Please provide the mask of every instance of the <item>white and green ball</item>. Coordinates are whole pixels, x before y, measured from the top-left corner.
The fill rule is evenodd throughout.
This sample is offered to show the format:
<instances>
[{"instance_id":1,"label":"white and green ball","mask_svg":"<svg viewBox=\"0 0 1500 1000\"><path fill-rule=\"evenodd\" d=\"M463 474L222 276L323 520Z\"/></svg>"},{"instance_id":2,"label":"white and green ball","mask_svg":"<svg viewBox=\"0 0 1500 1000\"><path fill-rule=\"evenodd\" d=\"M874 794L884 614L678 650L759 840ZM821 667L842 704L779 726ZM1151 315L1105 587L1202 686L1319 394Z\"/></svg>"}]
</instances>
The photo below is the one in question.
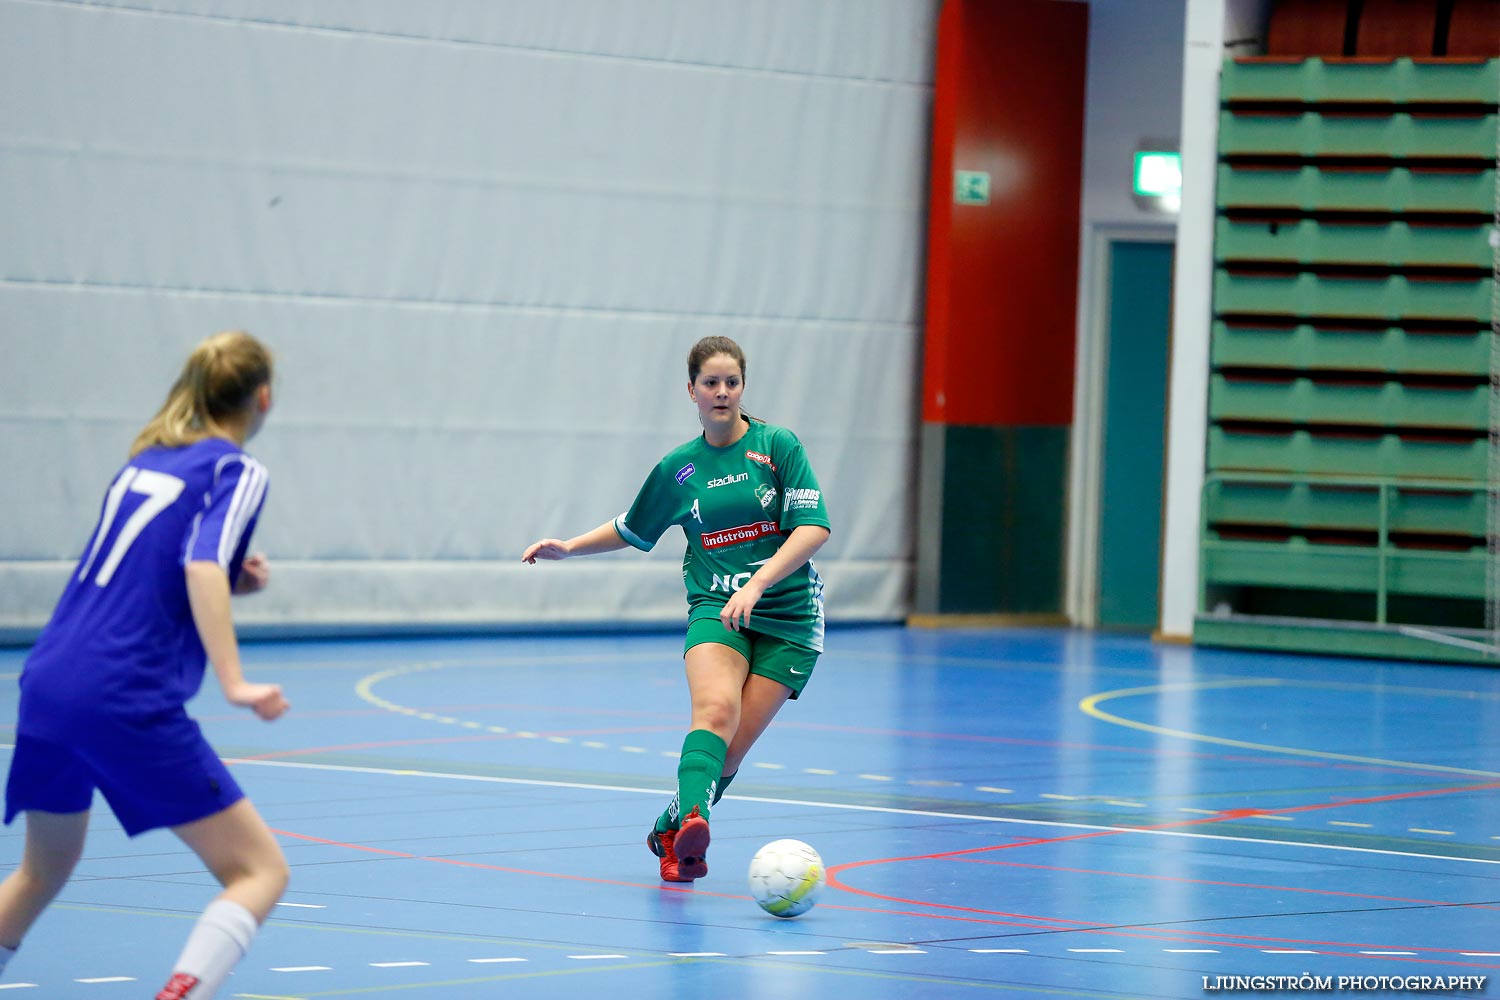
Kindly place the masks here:
<instances>
[{"instance_id":1,"label":"white and green ball","mask_svg":"<svg viewBox=\"0 0 1500 1000\"><path fill-rule=\"evenodd\" d=\"M749 867L749 883L753 899L767 912L779 917L790 918L812 909L825 882L825 872L821 857L809 844L793 839L780 839L767 844L756 853Z\"/></svg>"}]
</instances>

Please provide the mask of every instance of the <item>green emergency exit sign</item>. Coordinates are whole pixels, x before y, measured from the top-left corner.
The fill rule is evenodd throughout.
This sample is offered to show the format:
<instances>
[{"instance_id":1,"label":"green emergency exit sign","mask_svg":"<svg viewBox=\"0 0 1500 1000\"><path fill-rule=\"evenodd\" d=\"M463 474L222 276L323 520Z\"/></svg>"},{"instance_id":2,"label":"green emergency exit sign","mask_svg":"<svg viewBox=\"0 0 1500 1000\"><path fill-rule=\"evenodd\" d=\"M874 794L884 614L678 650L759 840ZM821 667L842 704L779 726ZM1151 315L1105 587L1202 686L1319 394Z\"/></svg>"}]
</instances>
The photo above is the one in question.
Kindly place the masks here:
<instances>
[{"instance_id":1,"label":"green emergency exit sign","mask_svg":"<svg viewBox=\"0 0 1500 1000\"><path fill-rule=\"evenodd\" d=\"M990 193L990 176L987 172L958 170L955 174L954 193L955 202L959 204L978 205L985 205L989 203Z\"/></svg>"},{"instance_id":2,"label":"green emergency exit sign","mask_svg":"<svg viewBox=\"0 0 1500 1000\"><path fill-rule=\"evenodd\" d=\"M1179 153L1162 151L1143 151L1135 153L1134 172L1134 192L1137 196L1162 198L1169 197L1180 197L1182 188L1181 157Z\"/></svg>"}]
</instances>

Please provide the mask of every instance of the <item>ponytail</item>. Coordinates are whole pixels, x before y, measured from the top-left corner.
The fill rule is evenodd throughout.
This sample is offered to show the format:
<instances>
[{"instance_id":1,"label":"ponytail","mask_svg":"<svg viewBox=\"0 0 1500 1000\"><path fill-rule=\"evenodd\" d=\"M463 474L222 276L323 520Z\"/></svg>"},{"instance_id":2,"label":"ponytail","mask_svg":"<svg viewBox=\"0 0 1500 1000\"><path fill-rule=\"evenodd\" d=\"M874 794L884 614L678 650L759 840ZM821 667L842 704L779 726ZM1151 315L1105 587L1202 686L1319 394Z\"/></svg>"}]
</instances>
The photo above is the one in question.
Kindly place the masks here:
<instances>
[{"instance_id":1,"label":"ponytail","mask_svg":"<svg viewBox=\"0 0 1500 1000\"><path fill-rule=\"evenodd\" d=\"M260 387L271 382L272 360L269 351L251 335L243 331L228 331L213 335L199 344L190 355L161 408L136 437L130 449L132 457L153 446L178 447L212 436L224 436L223 422L243 410Z\"/></svg>"}]
</instances>

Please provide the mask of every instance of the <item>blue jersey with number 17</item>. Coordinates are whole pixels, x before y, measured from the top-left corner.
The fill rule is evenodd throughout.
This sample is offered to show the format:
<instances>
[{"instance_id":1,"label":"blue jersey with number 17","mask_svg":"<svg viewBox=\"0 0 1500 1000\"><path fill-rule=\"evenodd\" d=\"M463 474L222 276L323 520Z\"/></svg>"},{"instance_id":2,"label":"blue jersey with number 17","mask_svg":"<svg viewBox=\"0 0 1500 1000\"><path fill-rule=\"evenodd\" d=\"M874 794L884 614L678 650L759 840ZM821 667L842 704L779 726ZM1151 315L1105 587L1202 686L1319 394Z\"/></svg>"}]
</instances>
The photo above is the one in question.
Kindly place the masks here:
<instances>
[{"instance_id":1,"label":"blue jersey with number 17","mask_svg":"<svg viewBox=\"0 0 1500 1000\"><path fill-rule=\"evenodd\" d=\"M107 490L98 523L51 618L28 657L21 676L22 697L18 731L43 738L66 740L69 726L93 713L145 715L181 707L200 688L207 659L189 607L184 567L190 561L214 561L226 570L232 585L238 576L266 493L267 470L226 439L208 438L183 447L151 447L130 459Z\"/></svg>"}]
</instances>

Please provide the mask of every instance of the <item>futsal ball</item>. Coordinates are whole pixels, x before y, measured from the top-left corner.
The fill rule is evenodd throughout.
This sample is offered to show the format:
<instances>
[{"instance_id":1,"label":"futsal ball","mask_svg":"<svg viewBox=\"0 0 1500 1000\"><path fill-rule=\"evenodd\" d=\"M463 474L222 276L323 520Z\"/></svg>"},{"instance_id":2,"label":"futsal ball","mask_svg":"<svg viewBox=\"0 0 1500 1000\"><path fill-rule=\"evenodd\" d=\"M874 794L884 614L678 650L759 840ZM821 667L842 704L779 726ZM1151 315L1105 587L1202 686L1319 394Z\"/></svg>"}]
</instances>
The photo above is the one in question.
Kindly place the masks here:
<instances>
[{"instance_id":1,"label":"futsal ball","mask_svg":"<svg viewBox=\"0 0 1500 1000\"><path fill-rule=\"evenodd\" d=\"M811 909L825 882L824 866L821 857L809 844L792 839L780 839L767 844L756 853L749 867L749 883L753 898L763 910L778 917L788 918L797 916Z\"/></svg>"}]
</instances>

